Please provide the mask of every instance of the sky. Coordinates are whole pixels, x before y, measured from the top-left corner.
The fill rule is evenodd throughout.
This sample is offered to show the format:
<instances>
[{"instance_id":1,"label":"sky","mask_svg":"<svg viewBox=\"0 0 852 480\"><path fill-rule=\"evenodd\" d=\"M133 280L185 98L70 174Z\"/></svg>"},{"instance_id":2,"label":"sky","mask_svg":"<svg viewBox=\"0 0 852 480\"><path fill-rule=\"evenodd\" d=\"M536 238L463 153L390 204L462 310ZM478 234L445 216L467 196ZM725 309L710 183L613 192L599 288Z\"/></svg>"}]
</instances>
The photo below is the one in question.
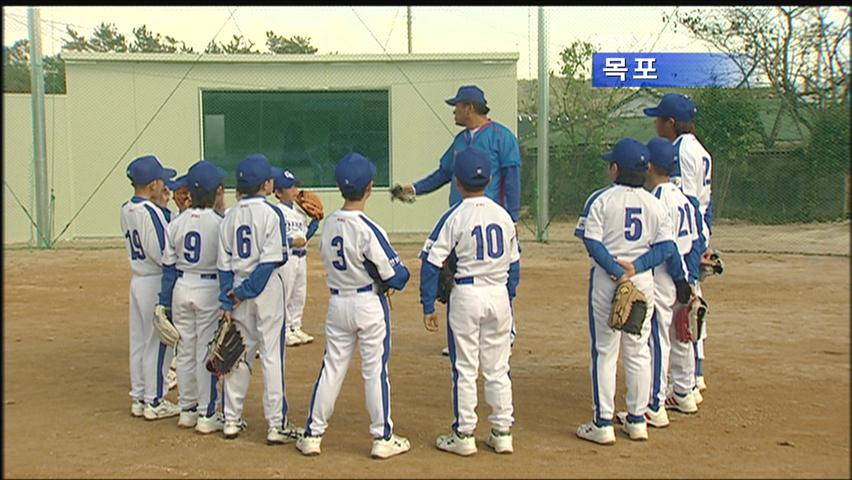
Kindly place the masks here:
<instances>
[{"instance_id":1,"label":"sky","mask_svg":"<svg viewBox=\"0 0 852 480\"><path fill-rule=\"evenodd\" d=\"M39 7L42 21L42 50L46 55L59 52L67 24L87 37L101 21L115 24L121 33L132 38L132 29L145 23L149 30L184 41L201 52L224 23L216 40L226 43L235 35L241 34L255 42L257 48L265 50L265 32L271 30L282 36L300 35L309 37L319 53L407 53L406 6L310 7ZM439 7L413 6L412 11L413 53L519 52L520 56L517 67L519 78L537 78L538 7ZM545 7L549 70L559 70L558 53L574 40L585 40L599 46L601 51L642 51L671 52L705 52L707 47L663 21L663 15L672 13L676 7ZM27 7L3 7L4 46L27 36ZM233 19L228 18L233 9Z\"/></svg>"}]
</instances>

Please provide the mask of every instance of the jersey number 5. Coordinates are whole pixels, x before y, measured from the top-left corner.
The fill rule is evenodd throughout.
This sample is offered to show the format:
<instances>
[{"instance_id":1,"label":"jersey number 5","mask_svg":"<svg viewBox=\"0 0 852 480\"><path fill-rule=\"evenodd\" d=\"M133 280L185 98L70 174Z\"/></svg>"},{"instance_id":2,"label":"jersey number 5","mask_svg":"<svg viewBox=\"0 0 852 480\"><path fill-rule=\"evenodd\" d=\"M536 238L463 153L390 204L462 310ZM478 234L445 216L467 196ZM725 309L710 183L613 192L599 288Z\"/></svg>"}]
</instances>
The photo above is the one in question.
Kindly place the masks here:
<instances>
[{"instance_id":1,"label":"jersey number 5","mask_svg":"<svg viewBox=\"0 0 852 480\"><path fill-rule=\"evenodd\" d=\"M626 208L625 213L625 228L624 235L626 240L631 241L636 241L642 236L642 225L641 218L642 208Z\"/></svg>"},{"instance_id":2,"label":"jersey number 5","mask_svg":"<svg viewBox=\"0 0 852 480\"><path fill-rule=\"evenodd\" d=\"M140 235L136 229L131 231L127 231L124 236L128 240L131 252L131 260L144 260L146 257L143 248Z\"/></svg>"},{"instance_id":3,"label":"jersey number 5","mask_svg":"<svg viewBox=\"0 0 852 480\"><path fill-rule=\"evenodd\" d=\"M484 260L484 243L487 243L488 256L493 259L501 257L504 253L503 234L501 227L496 224L489 224L485 229L485 239L483 239L483 231L482 226L477 226L473 229L472 234L476 242L476 260Z\"/></svg>"}]
</instances>

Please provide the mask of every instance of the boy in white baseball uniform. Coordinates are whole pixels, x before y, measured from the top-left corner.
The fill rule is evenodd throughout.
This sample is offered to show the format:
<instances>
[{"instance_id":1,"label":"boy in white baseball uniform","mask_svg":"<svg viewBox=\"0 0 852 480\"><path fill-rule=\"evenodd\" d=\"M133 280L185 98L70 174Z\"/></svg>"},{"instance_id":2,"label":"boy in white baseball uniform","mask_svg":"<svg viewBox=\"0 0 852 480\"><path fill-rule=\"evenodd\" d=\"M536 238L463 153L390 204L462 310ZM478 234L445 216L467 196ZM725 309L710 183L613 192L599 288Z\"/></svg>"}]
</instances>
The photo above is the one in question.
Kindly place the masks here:
<instances>
[{"instance_id":1,"label":"boy in white baseball uniform","mask_svg":"<svg viewBox=\"0 0 852 480\"><path fill-rule=\"evenodd\" d=\"M622 429L632 440L644 440L648 438L645 414L651 386L651 366L648 339L650 334L654 300L654 286L651 268L677 255L670 219L661 202L643 188L650 154L646 146L633 138L623 138L616 143L612 151L604 154L603 159L609 162L609 174L614 183L610 186L595 192L587 200L574 234L582 240L592 260L589 290L589 324L591 344L591 369L594 421L579 426L576 433L578 437L600 444L612 444L616 441L613 425L617 364L620 349L622 349L627 391L627 414ZM608 324L616 284L629 278L647 299L647 315L638 336L610 328ZM679 262L668 262L674 272Z\"/></svg>"},{"instance_id":2,"label":"boy in white baseball uniform","mask_svg":"<svg viewBox=\"0 0 852 480\"><path fill-rule=\"evenodd\" d=\"M691 213L691 205L678 187L668 181L678 159L672 143L665 138L655 137L646 145L650 154L649 166L644 187L660 200L669 218L678 252L670 260L676 264L673 268L667 264L653 268L654 288L654 311L651 318L651 332L649 340L652 373L650 399L645 415L648 426L663 428L670 425L666 410L667 400L666 396L670 351L672 355L673 370L677 370L684 360L683 353L688 352L691 361L692 344L678 342L672 324L674 307L678 303L685 306L691 297L688 274L689 264L693 264L692 271L697 272L698 252L694 247L698 240L694 217ZM625 424L627 412L618 412L617 419ZM694 408L684 412L695 412Z\"/></svg>"},{"instance_id":3,"label":"boy in white baseball uniform","mask_svg":"<svg viewBox=\"0 0 852 480\"><path fill-rule=\"evenodd\" d=\"M201 433L211 433L223 429L224 419L217 410L217 377L206 370L205 361L208 343L212 340L219 320L219 286L217 274L217 262L219 235L222 217L213 207L218 198L224 196L222 181L225 171L210 162L202 160L191 166L185 180L192 197L192 207L177 216L167 227L163 264L164 271L158 303L171 312L171 318L180 335L176 355L180 415L178 426L195 429Z\"/></svg>"},{"instance_id":4,"label":"boy in white baseball uniform","mask_svg":"<svg viewBox=\"0 0 852 480\"><path fill-rule=\"evenodd\" d=\"M391 345L390 315L387 299L379 287L383 285L401 291L411 275L389 242L386 232L362 212L371 193L376 169L373 163L359 153L349 153L338 162L335 172L336 181L345 201L343 207L326 217L319 248L331 293L325 327L326 347L319 375L313 390L304 436L297 441L297 448L305 455L320 455L322 436L326 430L356 344L360 347L361 364L367 407L371 420L369 431L373 439L371 457L384 459L410 450L409 440L393 433L391 414L388 367Z\"/></svg>"},{"instance_id":5,"label":"boy in white baseball uniform","mask_svg":"<svg viewBox=\"0 0 852 480\"><path fill-rule=\"evenodd\" d=\"M477 452L474 433L477 422L477 380L480 367L485 379L485 397L492 410L489 420L492 429L485 443L499 453L513 453L511 428L514 423L510 363L512 316L510 301L514 296L519 277L519 249L514 223L506 210L485 195L485 188L491 180L491 164L487 153L476 147L469 147L456 155L453 172L457 188L463 199L452 207L441 217L427 240L421 253L421 299L427 331L437 331L438 325L434 304L437 292L439 275L444 261L453 256L457 259L453 288L447 306L447 334L452 371L454 420L451 433L436 438L437 448L466 457Z\"/></svg>"},{"instance_id":6,"label":"boy in white baseball uniform","mask_svg":"<svg viewBox=\"0 0 852 480\"><path fill-rule=\"evenodd\" d=\"M655 126L657 134L673 142L676 153L679 159L671 176L671 181L681 189L693 207L693 213L698 222L699 250L702 262L713 264L709 259L711 252L709 245L712 226L713 210L712 187L712 158L696 136L694 121L697 109L693 101L686 95L673 93L664 95L657 107L647 108L643 112L648 116L655 117ZM705 321L698 341L694 343L696 385L699 391L693 393L697 403L701 403L701 392L706 388L702 367L704 356L704 341L707 336L707 325ZM695 289L697 294L702 295L700 284L696 282Z\"/></svg>"},{"instance_id":7,"label":"boy in white baseball uniform","mask_svg":"<svg viewBox=\"0 0 852 480\"><path fill-rule=\"evenodd\" d=\"M153 420L175 416L181 412L179 407L163 398L167 391L165 379L173 351L161 342L153 324L153 315L162 276L162 254L165 247L165 219L162 211L151 199L162 199L164 182L176 174L175 170L164 168L155 155L146 155L133 160L129 165L126 172L135 190L134 196L122 205L120 220L121 229L127 244L128 257L133 274L130 282L129 297L129 348L131 387L130 395L132 399L131 412L133 416Z\"/></svg>"},{"instance_id":8,"label":"boy in white baseball uniform","mask_svg":"<svg viewBox=\"0 0 852 480\"><path fill-rule=\"evenodd\" d=\"M246 342L246 355L224 378L223 394L225 423L223 431L225 438L235 438L248 427L242 416L244 403L251 375L251 362L259 348L264 384L263 408L268 425L267 444L290 443L298 438L301 431L287 420L288 405L285 394L285 340L283 290L281 279L275 272L287 259L285 245L286 227L280 210L264 198L273 190L273 171L266 157L260 154L253 154L241 161L236 170L237 188L242 194L240 200L230 209L222 222L219 239L218 270L220 289L219 297L224 318L231 318Z\"/></svg>"},{"instance_id":9,"label":"boy in white baseball uniform","mask_svg":"<svg viewBox=\"0 0 852 480\"><path fill-rule=\"evenodd\" d=\"M284 286L284 300L286 315L285 320L287 328L286 341L286 346L295 346L312 342L314 338L302 330L302 319L306 296L307 274L307 243L315 234L319 226L319 221L311 218L294 202L299 192L297 187L300 182L289 170L278 170L276 174L274 187L276 196L280 202L277 206L283 213L287 227L287 244L289 248L289 261L279 269Z\"/></svg>"}]
</instances>

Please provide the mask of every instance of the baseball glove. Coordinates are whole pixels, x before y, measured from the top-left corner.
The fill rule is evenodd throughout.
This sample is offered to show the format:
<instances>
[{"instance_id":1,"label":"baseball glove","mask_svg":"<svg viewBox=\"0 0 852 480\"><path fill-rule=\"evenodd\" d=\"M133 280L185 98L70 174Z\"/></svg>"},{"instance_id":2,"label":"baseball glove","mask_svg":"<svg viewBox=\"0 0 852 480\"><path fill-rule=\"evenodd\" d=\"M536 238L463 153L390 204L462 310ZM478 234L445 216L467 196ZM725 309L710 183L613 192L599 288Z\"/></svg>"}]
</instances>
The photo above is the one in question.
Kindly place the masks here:
<instances>
[{"instance_id":1,"label":"baseball glove","mask_svg":"<svg viewBox=\"0 0 852 480\"><path fill-rule=\"evenodd\" d=\"M402 185L398 184L395 184L390 191L392 200L397 199L406 203L413 203L415 200L415 195L408 193L406 193Z\"/></svg>"},{"instance_id":2,"label":"baseball glove","mask_svg":"<svg viewBox=\"0 0 852 480\"><path fill-rule=\"evenodd\" d=\"M322 220L324 216L323 205L319 196L312 192L304 190L300 190L295 201L311 218L318 220Z\"/></svg>"},{"instance_id":3,"label":"baseball glove","mask_svg":"<svg viewBox=\"0 0 852 480\"><path fill-rule=\"evenodd\" d=\"M205 364L207 370L219 377L228 374L241 359L245 352L245 345L242 336L232 321L221 319L213 338L208 346L208 351Z\"/></svg>"},{"instance_id":4,"label":"baseball glove","mask_svg":"<svg viewBox=\"0 0 852 480\"><path fill-rule=\"evenodd\" d=\"M392 309L391 297L396 290L391 287L386 281L382 280L377 268L373 262L369 260L365 260L364 264L369 276L373 279L377 289L377 293L380 295L384 295L387 299L390 307Z\"/></svg>"},{"instance_id":5,"label":"baseball glove","mask_svg":"<svg viewBox=\"0 0 852 480\"><path fill-rule=\"evenodd\" d=\"M449 301L450 295L455 283L455 275L457 268L457 258L454 251L444 262L439 276L438 283L437 299L440 303L447 304Z\"/></svg>"},{"instance_id":6,"label":"baseball glove","mask_svg":"<svg viewBox=\"0 0 852 480\"><path fill-rule=\"evenodd\" d=\"M180 213L187 209L191 207L192 204L191 195L188 187L182 187L174 192L173 197L175 203Z\"/></svg>"},{"instance_id":7,"label":"baseball glove","mask_svg":"<svg viewBox=\"0 0 852 480\"><path fill-rule=\"evenodd\" d=\"M179 332L177 331L171 318L171 310L163 305L155 305L153 323L161 342L172 348L175 348L180 338Z\"/></svg>"},{"instance_id":8,"label":"baseball glove","mask_svg":"<svg viewBox=\"0 0 852 480\"><path fill-rule=\"evenodd\" d=\"M612 307L610 316L608 320L608 325L612 328L628 333L638 335L640 334L647 312L647 301L643 293L629 280L625 280L617 285L612 302Z\"/></svg>"},{"instance_id":9,"label":"baseball glove","mask_svg":"<svg viewBox=\"0 0 852 480\"><path fill-rule=\"evenodd\" d=\"M721 275L724 270L724 265L719 250L714 249L709 259L715 263L711 265L702 264L699 269L699 281L704 281L705 278L712 275Z\"/></svg>"},{"instance_id":10,"label":"baseball glove","mask_svg":"<svg viewBox=\"0 0 852 480\"><path fill-rule=\"evenodd\" d=\"M681 342L685 343L697 341L699 337L706 316L709 310L709 306L705 300L699 296L693 296L688 305L679 305L674 314L673 322L675 327L677 339Z\"/></svg>"}]
</instances>

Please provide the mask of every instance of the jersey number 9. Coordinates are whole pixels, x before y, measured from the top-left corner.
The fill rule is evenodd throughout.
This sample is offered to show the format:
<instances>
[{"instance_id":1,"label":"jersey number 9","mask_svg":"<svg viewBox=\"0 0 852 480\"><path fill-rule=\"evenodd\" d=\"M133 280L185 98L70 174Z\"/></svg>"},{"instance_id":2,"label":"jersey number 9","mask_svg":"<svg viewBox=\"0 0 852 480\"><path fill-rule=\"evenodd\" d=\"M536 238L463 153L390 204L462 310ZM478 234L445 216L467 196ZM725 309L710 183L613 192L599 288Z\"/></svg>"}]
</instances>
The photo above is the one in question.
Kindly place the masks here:
<instances>
[{"instance_id":1,"label":"jersey number 9","mask_svg":"<svg viewBox=\"0 0 852 480\"><path fill-rule=\"evenodd\" d=\"M184 241L184 257L188 263L196 263L200 260L200 255L201 245L200 247L201 240L199 232L191 231L186 234Z\"/></svg>"},{"instance_id":2,"label":"jersey number 9","mask_svg":"<svg viewBox=\"0 0 852 480\"><path fill-rule=\"evenodd\" d=\"M144 260L146 257L143 248L140 235L136 229L131 231L127 231L124 236L128 240L131 252L131 260Z\"/></svg>"}]
</instances>

